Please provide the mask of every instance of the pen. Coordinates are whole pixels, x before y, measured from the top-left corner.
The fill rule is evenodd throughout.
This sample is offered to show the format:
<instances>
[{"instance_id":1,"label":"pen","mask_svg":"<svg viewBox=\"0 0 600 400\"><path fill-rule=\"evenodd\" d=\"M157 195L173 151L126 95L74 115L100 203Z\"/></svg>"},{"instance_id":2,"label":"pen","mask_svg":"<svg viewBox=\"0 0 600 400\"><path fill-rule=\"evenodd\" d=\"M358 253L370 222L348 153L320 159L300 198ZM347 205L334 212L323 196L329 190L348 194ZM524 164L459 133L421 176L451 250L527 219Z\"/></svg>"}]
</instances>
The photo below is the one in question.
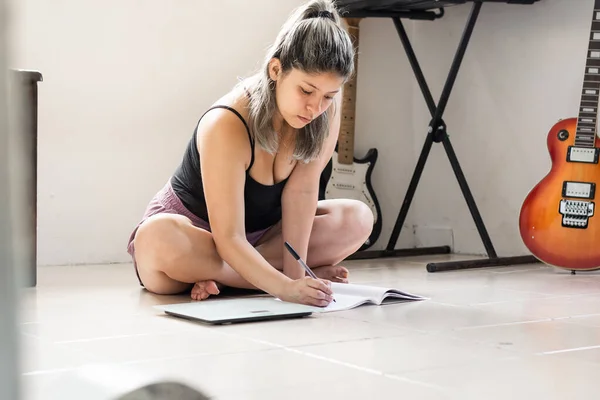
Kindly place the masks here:
<instances>
[{"instance_id":1,"label":"pen","mask_svg":"<svg viewBox=\"0 0 600 400\"><path fill-rule=\"evenodd\" d=\"M285 244L285 246L287 249L296 260L303 266L306 271L311 277L315 279L319 279L308 266L297 253L287 241L283 243ZM333 301L336 302L335 298L333 298Z\"/></svg>"}]
</instances>

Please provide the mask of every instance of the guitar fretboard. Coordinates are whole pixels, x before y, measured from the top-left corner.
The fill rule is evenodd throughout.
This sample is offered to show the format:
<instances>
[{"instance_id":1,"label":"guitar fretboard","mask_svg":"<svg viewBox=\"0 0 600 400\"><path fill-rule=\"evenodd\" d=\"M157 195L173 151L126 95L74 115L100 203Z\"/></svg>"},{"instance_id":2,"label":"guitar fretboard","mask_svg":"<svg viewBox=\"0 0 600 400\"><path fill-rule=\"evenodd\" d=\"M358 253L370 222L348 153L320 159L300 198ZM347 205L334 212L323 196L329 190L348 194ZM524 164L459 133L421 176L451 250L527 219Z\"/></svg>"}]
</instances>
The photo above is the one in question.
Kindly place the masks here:
<instances>
[{"instance_id":1,"label":"guitar fretboard","mask_svg":"<svg viewBox=\"0 0 600 400\"><path fill-rule=\"evenodd\" d=\"M354 58L355 69L354 73L345 84L343 88L342 110L341 111L342 115L338 143L338 163L348 165L353 164L354 148L355 120L357 75L358 57L359 29L358 24L360 20L354 19L347 19L348 28L347 30L356 51Z\"/></svg>"},{"instance_id":2,"label":"guitar fretboard","mask_svg":"<svg viewBox=\"0 0 600 400\"><path fill-rule=\"evenodd\" d=\"M351 78L344 86L342 104L342 118L340 128L338 147L338 161L342 164L348 165L353 163L355 124L355 116L356 82L355 78Z\"/></svg>"},{"instance_id":3,"label":"guitar fretboard","mask_svg":"<svg viewBox=\"0 0 600 400\"><path fill-rule=\"evenodd\" d=\"M587 54L583 86L580 104L576 135L575 138L575 146L582 147L594 147L596 135L600 88L600 0L595 0L595 4Z\"/></svg>"}]
</instances>

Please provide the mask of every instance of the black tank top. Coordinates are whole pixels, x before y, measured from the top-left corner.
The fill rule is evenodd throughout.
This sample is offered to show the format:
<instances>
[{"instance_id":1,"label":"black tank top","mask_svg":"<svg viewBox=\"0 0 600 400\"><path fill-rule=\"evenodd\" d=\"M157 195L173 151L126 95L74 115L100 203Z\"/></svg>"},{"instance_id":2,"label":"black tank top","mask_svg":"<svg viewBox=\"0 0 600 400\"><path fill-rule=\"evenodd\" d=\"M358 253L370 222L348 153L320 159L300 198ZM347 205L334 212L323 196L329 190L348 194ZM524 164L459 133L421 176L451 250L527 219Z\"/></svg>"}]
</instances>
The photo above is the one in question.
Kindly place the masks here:
<instances>
[{"instance_id":1,"label":"black tank top","mask_svg":"<svg viewBox=\"0 0 600 400\"><path fill-rule=\"evenodd\" d=\"M267 228L280 221L282 215L281 202L281 195L288 178L273 185L264 185L256 181L250 176L249 171L254 162L254 142L247 124L243 117L233 108L223 105L216 105L207 110L200 119L209 111L216 108L223 108L232 112L240 118L246 127L251 147L251 161L246 171L246 178L244 191L245 213L245 232L253 232ZM210 223L204 194L200 164L200 158L196 143L198 123L186 148L182 161L172 177L171 182L174 191L186 208L200 218Z\"/></svg>"}]
</instances>

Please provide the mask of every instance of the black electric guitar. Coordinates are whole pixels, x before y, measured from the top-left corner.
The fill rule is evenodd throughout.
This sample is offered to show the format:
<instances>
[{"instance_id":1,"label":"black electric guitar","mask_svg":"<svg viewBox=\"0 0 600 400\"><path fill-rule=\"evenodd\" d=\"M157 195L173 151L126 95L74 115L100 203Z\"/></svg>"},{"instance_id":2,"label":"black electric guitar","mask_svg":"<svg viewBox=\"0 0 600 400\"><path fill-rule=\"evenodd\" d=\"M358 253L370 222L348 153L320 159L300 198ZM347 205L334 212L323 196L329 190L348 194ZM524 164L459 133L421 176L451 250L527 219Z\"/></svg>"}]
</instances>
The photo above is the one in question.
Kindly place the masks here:
<instances>
[{"instance_id":1,"label":"black electric guitar","mask_svg":"<svg viewBox=\"0 0 600 400\"><path fill-rule=\"evenodd\" d=\"M371 235L359 250L364 250L372 246L378 238L382 230L381 209L371 183L371 175L378 156L377 149L371 148L363 159L354 158L354 144L357 72L356 71L343 87L342 118L338 142L333 156L322 173L320 181L320 199L350 198L362 201L370 207L374 216L374 225ZM348 32L353 41L356 52L354 60L356 69L358 65L359 18L347 18Z\"/></svg>"}]
</instances>

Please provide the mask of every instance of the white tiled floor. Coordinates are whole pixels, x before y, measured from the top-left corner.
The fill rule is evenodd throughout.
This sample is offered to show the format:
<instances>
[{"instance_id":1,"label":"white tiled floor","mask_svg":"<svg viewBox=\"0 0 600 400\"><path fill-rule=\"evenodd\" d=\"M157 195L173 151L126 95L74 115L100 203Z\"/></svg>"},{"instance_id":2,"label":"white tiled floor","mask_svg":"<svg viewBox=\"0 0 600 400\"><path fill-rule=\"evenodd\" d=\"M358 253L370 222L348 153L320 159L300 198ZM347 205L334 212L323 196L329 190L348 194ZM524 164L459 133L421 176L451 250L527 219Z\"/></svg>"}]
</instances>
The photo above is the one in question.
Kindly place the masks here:
<instances>
[{"instance_id":1,"label":"white tiled floor","mask_svg":"<svg viewBox=\"0 0 600 400\"><path fill-rule=\"evenodd\" d=\"M140 374L174 379L187 383L218 399L362 399L367 398L412 399L568 399L598 399L600 388L600 273L581 273L574 275L537 264L428 274L424 266L428 261L461 258L457 256L425 256L419 257L345 262L352 282L395 287L432 298L426 301L382 306L367 306L344 312L317 315L303 319L220 326L207 326L166 316L151 307L156 304L189 301L186 296L153 296L139 287L131 265L111 265L40 268L38 287L24 290L20 326L24 393L29 400L56 398L59 385L88 364L103 363Z\"/></svg>"}]
</instances>

